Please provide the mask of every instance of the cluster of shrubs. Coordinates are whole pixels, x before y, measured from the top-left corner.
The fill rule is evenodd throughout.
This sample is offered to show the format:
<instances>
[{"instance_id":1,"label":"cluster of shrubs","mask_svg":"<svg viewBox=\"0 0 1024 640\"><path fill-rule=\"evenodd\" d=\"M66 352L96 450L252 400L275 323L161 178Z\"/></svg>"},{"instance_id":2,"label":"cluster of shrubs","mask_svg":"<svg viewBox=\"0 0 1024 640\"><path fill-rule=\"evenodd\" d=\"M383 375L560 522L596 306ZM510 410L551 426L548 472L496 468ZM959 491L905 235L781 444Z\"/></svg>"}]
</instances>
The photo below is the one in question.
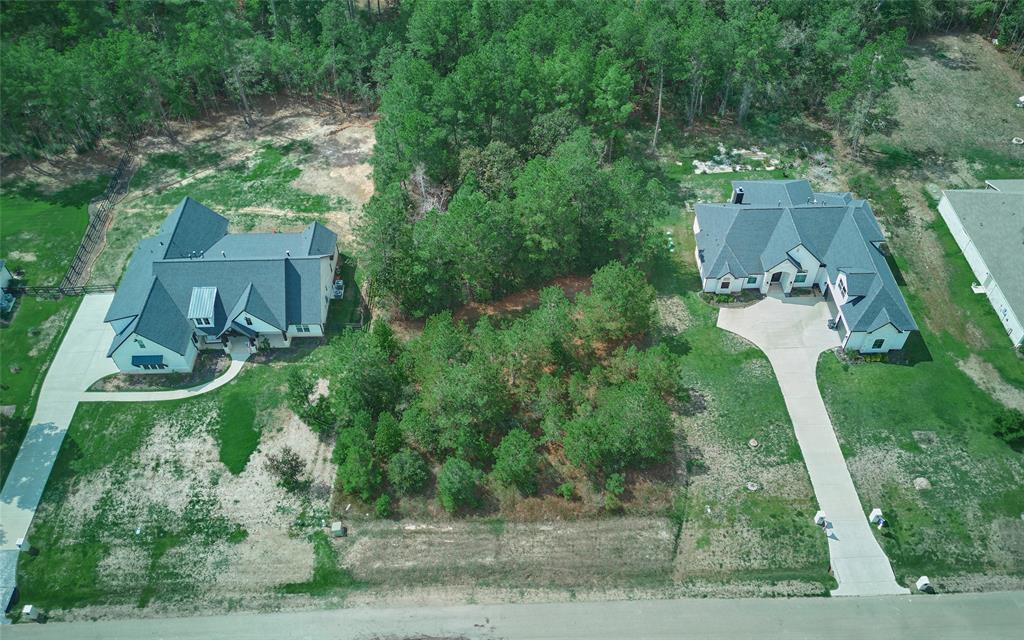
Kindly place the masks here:
<instances>
[{"instance_id":1,"label":"cluster of shrubs","mask_svg":"<svg viewBox=\"0 0 1024 640\"><path fill-rule=\"evenodd\" d=\"M679 392L676 357L665 347L642 348L654 321L654 291L639 270L613 262L594 273L591 290L571 302L559 287L541 291L539 308L499 327L483 317L471 329L446 312L430 317L420 337L400 345L385 322L376 322L370 331L346 332L326 345L322 367L293 370L289 385L289 404L315 431L335 437L334 461L338 466L337 482L345 493L375 505L380 516L392 511L393 500L421 494L433 485L439 504L450 513L479 506L485 488L498 488L532 496L539 491L539 472L544 454L556 449L609 496L607 506L614 509L625 488L625 471L661 463L672 453L673 433L670 404ZM572 482L565 481L552 492L568 499L576 493ZM313 392L326 381L327 393Z\"/></svg>"}]
</instances>

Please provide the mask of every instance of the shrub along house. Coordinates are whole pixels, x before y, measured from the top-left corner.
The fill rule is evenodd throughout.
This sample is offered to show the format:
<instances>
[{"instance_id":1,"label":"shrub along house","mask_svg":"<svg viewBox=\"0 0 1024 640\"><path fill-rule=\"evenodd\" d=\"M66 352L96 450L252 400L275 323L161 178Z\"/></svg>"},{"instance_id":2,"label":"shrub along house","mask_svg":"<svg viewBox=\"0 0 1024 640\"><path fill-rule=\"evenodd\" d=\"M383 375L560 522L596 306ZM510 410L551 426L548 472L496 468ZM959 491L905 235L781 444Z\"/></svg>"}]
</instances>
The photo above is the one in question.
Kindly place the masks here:
<instances>
[{"instance_id":1,"label":"shrub along house","mask_svg":"<svg viewBox=\"0 0 1024 640\"><path fill-rule=\"evenodd\" d=\"M288 347L293 337L322 336L337 263L337 235L318 223L312 223L300 233L227 234L228 220L186 196L163 223L157 235L139 242L105 318L116 334L107 354L124 373L191 372L199 350L227 348L231 337L245 338L252 350L257 346Z\"/></svg>"},{"instance_id":2,"label":"shrub along house","mask_svg":"<svg viewBox=\"0 0 1024 640\"><path fill-rule=\"evenodd\" d=\"M918 329L880 248L885 239L868 203L847 193L814 193L806 180L784 180L776 181L734 181L732 202L721 204L698 204L694 224L697 260L705 292L733 294L752 288L765 295L774 287L786 295L795 290L817 287L824 295L845 348L865 352L880 352L901 349L910 333Z\"/></svg>"}]
</instances>

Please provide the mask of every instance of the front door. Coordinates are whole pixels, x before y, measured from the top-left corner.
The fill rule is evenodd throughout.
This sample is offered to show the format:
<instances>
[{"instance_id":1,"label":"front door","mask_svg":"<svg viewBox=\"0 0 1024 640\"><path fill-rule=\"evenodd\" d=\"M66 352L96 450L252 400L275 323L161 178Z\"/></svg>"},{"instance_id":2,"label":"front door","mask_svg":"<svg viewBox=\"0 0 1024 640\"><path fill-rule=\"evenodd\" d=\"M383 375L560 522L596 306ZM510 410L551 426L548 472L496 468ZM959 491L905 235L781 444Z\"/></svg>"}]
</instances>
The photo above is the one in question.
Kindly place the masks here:
<instances>
[{"instance_id":1,"label":"front door","mask_svg":"<svg viewBox=\"0 0 1024 640\"><path fill-rule=\"evenodd\" d=\"M772 274L771 279L771 283L779 283L781 280L782 272L776 272Z\"/></svg>"}]
</instances>

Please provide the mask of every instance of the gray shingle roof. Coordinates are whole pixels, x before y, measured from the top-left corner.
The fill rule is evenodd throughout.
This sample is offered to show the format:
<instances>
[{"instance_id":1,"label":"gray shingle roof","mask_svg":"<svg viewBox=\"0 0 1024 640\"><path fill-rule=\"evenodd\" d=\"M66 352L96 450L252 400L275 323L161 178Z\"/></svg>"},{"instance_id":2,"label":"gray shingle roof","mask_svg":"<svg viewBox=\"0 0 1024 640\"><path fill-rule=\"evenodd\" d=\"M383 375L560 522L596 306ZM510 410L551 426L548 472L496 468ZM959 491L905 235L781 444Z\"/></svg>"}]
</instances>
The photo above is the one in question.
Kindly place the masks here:
<instances>
[{"instance_id":1,"label":"gray shingle roof","mask_svg":"<svg viewBox=\"0 0 1024 640\"><path fill-rule=\"evenodd\" d=\"M700 231L697 235L697 245L706 278L717 278L728 274L741 278L764 273L784 261L792 259L788 253L801 244L824 265L833 282L840 271L846 272L850 294L858 297L844 305L843 312L852 331L871 331L891 321L900 330L914 330L918 328L878 245L885 239L868 203L847 193L814 193L806 180L785 180L781 181L734 181L732 186L744 188L744 204L699 204L696 208Z\"/></svg>"},{"instance_id":2,"label":"gray shingle roof","mask_svg":"<svg viewBox=\"0 0 1024 640\"><path fill-rule=\"evenodd\" d=\"M213 308L214 327L202 329L204 333L219 335L227 329L231 319L244 310L281 330L292 324L317 324L321 322L321 258L334 254L337 235L315 222L299 233L226 235L227 220L189 198L185 198L161 226L157 235L141 241L131 259L104 321L132 320L114 339L111 354L133 331L182 354L186 350L194 327L189 318L194 312Z\"/></svg>"},{"instance_id":3,"label":"gray shingle roof","mask_svg":"<svg viewBox=\"0 0 1024 640\"><path fill-rule=\"evenodd\" d=\"M988 183L1004 183L1001 190L952 190L943 192L1000 288L1017 317L1024 318L1024 180L993 181Z\"/></svg>"}]
</instances>

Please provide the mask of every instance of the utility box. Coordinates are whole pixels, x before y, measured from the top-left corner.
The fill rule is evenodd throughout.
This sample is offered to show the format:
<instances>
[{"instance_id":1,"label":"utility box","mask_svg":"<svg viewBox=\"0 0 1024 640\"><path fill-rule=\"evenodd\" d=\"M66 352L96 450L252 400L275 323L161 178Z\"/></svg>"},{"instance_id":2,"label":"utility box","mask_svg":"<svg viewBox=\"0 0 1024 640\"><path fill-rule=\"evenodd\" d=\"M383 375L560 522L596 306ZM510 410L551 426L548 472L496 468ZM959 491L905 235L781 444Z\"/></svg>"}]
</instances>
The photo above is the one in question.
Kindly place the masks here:
<instances>
[{"instance_id":1,"label":"utility box","mask_svg":"<svg viewBox=\"0 0 1024 640\"><path fill-rule=\"evenodd\" d=\"M39 609L32 605L25 605L22 610L22 616L27 619L34 621L38 621L40 614Z\"/></svg>"},{"instance_id":2,"label":"utility box","mask_svg":"<svg viewBox=\"0 0 1024 640\"><path fill-rule=\"evenodd\" d=\"M929 579L927 576L921 576L916 582L916 587L920 592L927 593L933 593L934 591Z\"/></svg>"},{"instance_id":3,"label":"utility box","mask_svg":"<svg viewBox=\"0 0 1024 640\"><path fill-rule=\"evenodd\" d=\"M332 522L331 531L332 537L338 538L339 537L347 537L347 528L340 521Z\"/></svg>"},{"instance_id":4,"label":"utility box","mask_svg":"<svg viewBox=\"0 0 1024 640\"><path fill-rule=\"evenodd\" d=\"M814 517L814 523L819 526L824 528L827 524L827 520L824 511L819 510Z\"/></svg>"},{"instance_id":5,"label":"utility box","mask_svg":"<svg viewBox=\"0 0 1024 640\"><path fill-rule=\"evenodd\" d=\"M877 524L883 520L881 508L874 508L869 515L869 520L871 524Z\"/></svg>"}]
</instances>

